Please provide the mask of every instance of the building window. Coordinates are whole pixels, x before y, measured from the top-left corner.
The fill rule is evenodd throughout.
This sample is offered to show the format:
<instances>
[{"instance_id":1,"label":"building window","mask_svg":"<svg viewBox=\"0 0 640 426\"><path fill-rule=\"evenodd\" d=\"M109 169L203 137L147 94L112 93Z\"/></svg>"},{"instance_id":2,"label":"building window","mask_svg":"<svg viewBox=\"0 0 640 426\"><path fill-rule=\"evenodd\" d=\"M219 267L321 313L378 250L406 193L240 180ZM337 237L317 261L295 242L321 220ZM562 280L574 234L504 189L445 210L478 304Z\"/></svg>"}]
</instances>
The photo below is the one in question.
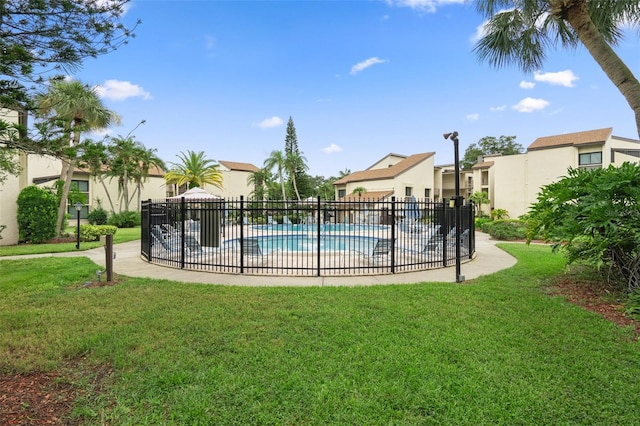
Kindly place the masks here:
<instances>
[{"instance_id":1,"label":"building window","mask_svg":"<svg viewBox=\"0 0 640 426\"><path fill-rule=\"evenodd\" d=\"M589 169L602 168L602 152L594 152L592 153L583 153L579 154L579 167Z\"/></svg>"},{"instance_id":2,"label":"building window","mask_svg":"<svg viewBox=\"0 0 640 426\"><path fill-rule=\"evenodd\" d=\"M70 188L70 194L77 194L81 195L81 200L78 200L84 204L84 205L80 213L80 219L87 219L89 210L89 181L79 180L72 180ZM68 213L72 219L77 217L77 212L74 205L76 201L69 203L68 208Z\"/></svg>"},{"instance_id":3,"label":"building window","mask_svg":"<svg viewBox=\"0 0 640 426\"><path fill-rule=\"evenodd\" d=\"M405 187L405 196L412 196L413 194L413 192L412 187Z\"/></svg>"},{"instance_id":4,"label":"building window","mask_svg":"<svg viewBox=\"0 0 640 426\"><path fill-rule=\"evenodd\" d=\"M424 195L424 197L428 199L431 198L431 189L429 188L425 188Z\"/></svg>"},{"instance_id":5,"label":"building window","mask_svg":"<svg viewBox=\"0 0 640 426\"><path fill-rule=\"evenodd\" d=\"M338 192L338 196L339 200L340 198L344 198L346 195L346 189L339 189Z\"/></svg>"}]
</instances>

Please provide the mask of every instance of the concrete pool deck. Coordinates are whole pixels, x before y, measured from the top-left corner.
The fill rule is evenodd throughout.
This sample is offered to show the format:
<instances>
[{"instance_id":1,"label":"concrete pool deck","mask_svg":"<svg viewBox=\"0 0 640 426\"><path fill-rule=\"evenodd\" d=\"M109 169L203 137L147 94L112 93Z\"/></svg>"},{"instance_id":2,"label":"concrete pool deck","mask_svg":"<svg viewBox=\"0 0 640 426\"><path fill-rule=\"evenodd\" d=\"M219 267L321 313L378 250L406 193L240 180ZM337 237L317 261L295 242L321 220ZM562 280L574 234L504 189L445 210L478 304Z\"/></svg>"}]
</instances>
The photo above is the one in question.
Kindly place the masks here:
<instances>
[{"instance_id":1,"label":"concrete pool deck","mask_svg":"<svg viewBox=\"0 0 640 426\"><path fill-rule=\"evenodd\" d=\"M262 287L269 286L358 286L421 283L422 282L455 282L455 263L446 268L421 271L382 275L356 275L314 277L255 275L226 274L209 272L177 269L149 263L140 256L140 240L113 245L116 256L113 265L114 273L131 277L162 279L184 282L225 285ZM475 236L476 258L461 265L461 274L468 280L499 271L515 265L516 259L495 246L496 241L490 239L487 234L477 231ZM105 267L105 251L102 247L85 251L36 255L0 257L0 261L14 259L52 256L59 257L87 257L103 268Z\"/></svg>"}]
</instances>

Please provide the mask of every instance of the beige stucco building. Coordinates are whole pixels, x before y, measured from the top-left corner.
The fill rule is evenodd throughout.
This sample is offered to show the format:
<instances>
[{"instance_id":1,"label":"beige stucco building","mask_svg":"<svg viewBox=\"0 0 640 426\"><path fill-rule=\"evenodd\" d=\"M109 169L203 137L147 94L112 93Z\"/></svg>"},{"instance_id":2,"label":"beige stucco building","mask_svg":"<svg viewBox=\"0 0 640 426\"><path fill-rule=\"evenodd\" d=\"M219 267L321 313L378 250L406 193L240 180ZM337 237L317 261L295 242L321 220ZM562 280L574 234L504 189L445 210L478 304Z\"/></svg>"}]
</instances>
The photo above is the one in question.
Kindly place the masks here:
<instances>
[{"instance_id":1,"label":"beige stucco building","mask_svg":"<svg viewBox=\"0 0 640 426\"><path fill-rule=\"evenodd\" d=\"M238 198L243 195L245 200L249 199L251 194L254 190L253 186L249 183L249 179L252 173L259 171L259 168L252 164L232 161L222 160L218 161L223 178L223 188L219 188L208 185L205 185L205 189L211 193L219 196L223 198Z\"/></svg>"},{"instance_id":2,"label":"beige stucco building","mask_svg":"<svg viewBox=\"0 0 640 426\"><path fill-rule=\"evenodd\" d=\"M491 208L505 209L513 219L527 213L531 204L537 201L537 195L541 187L554 182L567 174L568 168L599 168L611 165L618 166L625 162L640 162L640 141L612 135L612 127L594 130L542 137L531 143L524 154L505 156L488 156L473 168L474 178L474 191L486 191L489 196Z\"/></svg>"}]
</instances>

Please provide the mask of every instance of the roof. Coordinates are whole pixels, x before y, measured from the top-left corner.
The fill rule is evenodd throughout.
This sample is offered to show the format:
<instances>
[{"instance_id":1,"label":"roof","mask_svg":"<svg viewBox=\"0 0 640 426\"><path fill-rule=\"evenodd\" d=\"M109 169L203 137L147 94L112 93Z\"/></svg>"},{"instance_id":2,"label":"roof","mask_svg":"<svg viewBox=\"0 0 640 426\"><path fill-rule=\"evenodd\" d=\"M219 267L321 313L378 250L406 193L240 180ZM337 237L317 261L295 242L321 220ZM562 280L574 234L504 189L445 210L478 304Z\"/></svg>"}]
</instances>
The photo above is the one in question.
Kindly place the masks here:
<instances>
[{"instance_id":1,"label":"roof","mask_svg":"<svg viewBox=\"0 0 640 426\"><path fill-rule=\"evenodd\" d=\"M370 191L362 193L361 198L359 194L355 193L348 194L340 199L340 201L359 202L377 202L389 196L393 195L393 191Z\"/></svg>"},{"instance_id":2,"label":"roof","mask_svg":"<svg viewBox=\"0 0 640 426\"><path fill-rule=\"evenodd\" d=\"M494 165L494 162L492 161L484 161L486 162L479 163L472 166L472 169L478 169L489 168Z\"/></svg>"},{"instance_id":3,"label":"roof","mask_svg":"<svg viewBox=\"0 0 640 426\"><path fill-rule=\"evenodd\" d=\"M435 155L434 151L425 153L414 154L407 157L391 167L378 169L369 169L352 173L334 182L334 185L344 184L351 182L357 182L374 180L389 179L393 178L401 174L425 160Z\"/></svg>"},{"instance_id":4,"label":"roof","mask_svg":"<svg viewBox=\"0 0 640 426\"><path fill-rule=\"evenodd\" d=\"M255 172L259 171L259 168L252 164L248 163L236 162L219 160L218 162L230 170L241 171L251 172Z\"/></svg>"},{"instance_id":5,"label":"roof","mask_svg":"<svg viewBox=\"0 0 640 426\"><path fill-rule=\"evenodd\" d=\"M601 129L550 136L537 138L528 148L528 150L534 150L554 148L565 146L571 146L586 145L600 143L605 143L607 139L611 136L612 128L610 127Z\"/></svg>"}]
</instances>

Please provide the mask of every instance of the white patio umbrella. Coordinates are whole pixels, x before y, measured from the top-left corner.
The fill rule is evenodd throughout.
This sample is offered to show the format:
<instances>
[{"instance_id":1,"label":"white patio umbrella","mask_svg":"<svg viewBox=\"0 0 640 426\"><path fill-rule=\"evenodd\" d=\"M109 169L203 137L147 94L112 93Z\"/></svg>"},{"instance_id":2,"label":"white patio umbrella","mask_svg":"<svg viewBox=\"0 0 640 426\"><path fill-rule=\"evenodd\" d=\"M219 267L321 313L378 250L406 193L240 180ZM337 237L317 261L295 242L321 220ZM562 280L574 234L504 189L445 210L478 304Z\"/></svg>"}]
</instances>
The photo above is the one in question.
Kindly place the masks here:
<instances>
[{"instance_id":1,"label":"white patio umbrella","mask_svg":"<svg viewBox=\"0 0 640 426\"><path fill-rule=\"evenodd\" d=\"M177 196L168 197L168 199L177 200L184 198L188 200L206 200L221 199L221 197L209 193L204 189L197 187L195 187L188 190L182 194L176 195Z\"/></svg>"}]
</instances>

